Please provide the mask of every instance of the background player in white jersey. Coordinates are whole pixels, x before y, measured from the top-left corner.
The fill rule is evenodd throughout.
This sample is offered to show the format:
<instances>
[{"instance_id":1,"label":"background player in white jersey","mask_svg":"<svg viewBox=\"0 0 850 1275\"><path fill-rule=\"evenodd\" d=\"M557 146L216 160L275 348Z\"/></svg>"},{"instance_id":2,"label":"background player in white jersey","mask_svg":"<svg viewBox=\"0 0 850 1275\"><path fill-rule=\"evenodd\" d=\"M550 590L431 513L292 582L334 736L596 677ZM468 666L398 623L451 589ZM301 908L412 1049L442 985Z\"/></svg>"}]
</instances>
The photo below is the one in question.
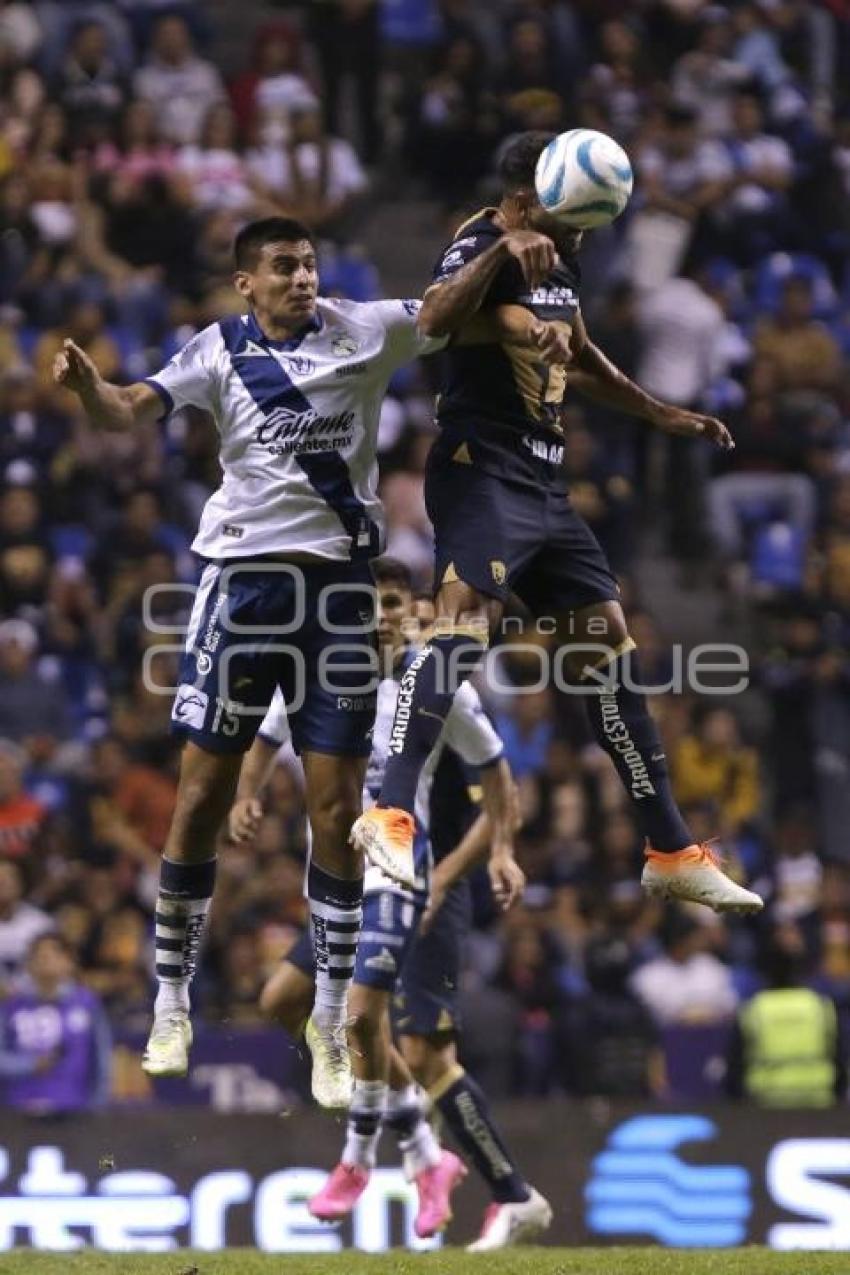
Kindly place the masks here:
<instances>
[{"instance_id":1,"label":"background player in white jersey","mask_svg":"<svg viewBox=\"0 0 850 1275\"><path fill-rule=\"evenodd\" d=\"M234 285L249 309L200 331L154 378L122 388L105 382L90 358L70 340L55 360L54 379L77 393L94 425L127 430L190 404L210 412L219 433L223 481L203 511L193 549L207 561L193 609L172 717L174 727L187 736L174 815L164 849L156 914L156 969L159 987L143 1068L151 1075L185 1075L190 1044L189 987L214 886L216 837L233 800L241 761L278 686L286 698L294 745L302 756L313 845L308 890L317 963L314 1021L321 1064L314 1073L317 1099L331 1106L345 1100L344 1008L361 922L362 860L346 846L350 827L359 812L375 706L374 593L368 561L382 549L383 525L377 493L376 440L380 403L395 368L444 344L418 334L416 301L387 301L365 304L319 298L316 256L310 230L290 218L271 218L246 225L236 237Z\"/></svg>"},{"instance_id":2,"label":"background player in white jersey","mask_svg":"<svg viewBox=\"0 0 850 1275\"><path fill-rule=\"evenodd\" d=\"M355 1083L342 1159L308 1207L315 1216L334 1221L350 1213L368 1183L383 1121L397 1134L409 1177L416 1183L421 1203L414 1228L421 1237L432 1235L449 1221L451 1192L465 1174L461 1161L436 1144L408 1066L391 1044L390 1005L394 991L402 1013L397 1024L413 1060L460 1147L483 1176L494 1198L485 1219L484 1247L498 1247L546 1227L552 1215L548 1203L522 1178L491 1116L485 1095L458 1064L454 1051L460 947L470 922L470 899L464 876L487 856L493 827L470 800L467 762L474 765L488 812L496 822L513 815L513 784L500 742L470 685L460 690L440 740L425 767L416 800L421 834L416 847L417 885L413 890L400 886L376 868L367 869L364 921L350 1001ZM400 680L414 656L406 639L412 612L409 572L400 564L386 558L376 563L381 653L391 657L391 674L380 683L374 746L367 772L365 805L380 789ZM254 837L263 814L258 797L288 732L285 712L277 697L244 764L230 826L237 841ZM298 1037L303 1028L312 998L314 962L309 933L304 934L266 985L261 1002L266 1013ZM490 866L497 897L506 908L521 889L523 876L512 860ZM430 896L432 856L442 904L434 929L424 938L418 937L419 924ZM407 979L412 960L417 977Z\"/></svg>"}]
</instances>

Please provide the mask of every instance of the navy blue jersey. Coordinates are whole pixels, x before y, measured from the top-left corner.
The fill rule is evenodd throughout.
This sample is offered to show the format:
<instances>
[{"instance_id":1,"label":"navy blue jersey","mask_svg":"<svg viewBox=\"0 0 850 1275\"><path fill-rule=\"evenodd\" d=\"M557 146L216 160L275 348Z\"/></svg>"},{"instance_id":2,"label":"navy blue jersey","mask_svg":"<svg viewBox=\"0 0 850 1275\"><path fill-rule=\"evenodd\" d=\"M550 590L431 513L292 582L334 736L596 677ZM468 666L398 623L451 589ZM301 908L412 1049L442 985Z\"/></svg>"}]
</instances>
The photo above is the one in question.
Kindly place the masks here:
<instances>
[{"instance_id":1,"label":"navy blue jersey","mask_svg":"<svg viewBox=\"0 0 850 1275\"><path fill-rule=\"evenodd\" d=\"M538 288L530 290L518 262L509 258L491 283L482 308L458 331L442 357L444 370L436 418L442 431L434 450L440 456L473 465L493 475L535 485L565 484L562 467L564 438L559 416L567 381L565 369L540 362L533 348L496 340L487 309L502 304L520 304L542 320L571 326L578 312L580 275L576 258L558 259L552 272ZM440 283L496 243L504 232L494 221L496 209L484 209L462 225L435 268L433 282Z\"/></svg>"}]
</instances>

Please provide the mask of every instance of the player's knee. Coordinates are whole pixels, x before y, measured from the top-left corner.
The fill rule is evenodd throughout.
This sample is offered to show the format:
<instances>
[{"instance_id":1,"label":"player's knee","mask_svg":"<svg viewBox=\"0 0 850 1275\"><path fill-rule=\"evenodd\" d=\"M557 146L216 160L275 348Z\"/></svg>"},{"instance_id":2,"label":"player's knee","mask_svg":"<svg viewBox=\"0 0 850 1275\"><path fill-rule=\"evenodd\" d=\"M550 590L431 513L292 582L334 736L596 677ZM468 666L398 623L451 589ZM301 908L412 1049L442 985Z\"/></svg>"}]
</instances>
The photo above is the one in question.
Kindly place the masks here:
<instances>
[{"instance_id":1,"label":"player's knee","mask_svg":"<svg viewBox=\"0 0 850 1275\"><path fill-rule=\"evenodd\" d=\"M314 840L321 845L331 843L346 842L352 825L361 813L361 798L359 793L342 790L330 791L318 794L315 800L311 802L310 823Z\"/></svg>"},{"instance_id":2,"label":"player's knee","mask_svg":"<svg viewBox=\"0 0 850 1275\"><path fill-rule=\"evenodd\" d=\"M364 988L355 983L351 989L348 1006L348 1032L354 1046L368 1049L388 1030L387 1015L387 1005L384 997L376 994L372 989Z\"/></svg>"}]
</instances>

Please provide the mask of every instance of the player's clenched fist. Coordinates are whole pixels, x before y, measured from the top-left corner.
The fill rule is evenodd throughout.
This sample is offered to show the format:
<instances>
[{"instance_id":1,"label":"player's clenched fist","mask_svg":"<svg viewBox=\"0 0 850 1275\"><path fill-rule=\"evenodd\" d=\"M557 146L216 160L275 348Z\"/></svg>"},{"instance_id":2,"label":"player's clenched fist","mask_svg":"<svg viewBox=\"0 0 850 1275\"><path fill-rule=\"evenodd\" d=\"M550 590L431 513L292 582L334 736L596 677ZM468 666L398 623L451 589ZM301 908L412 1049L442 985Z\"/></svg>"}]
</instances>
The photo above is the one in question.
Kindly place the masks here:
<instances>
[{"instance_id":1,"label":"player's clenched fist","mask_svg":"<svg viewBox=\"0 0 850 1275\"><path fill-rule=\"evenodd\" d=\"M259 829L263 816L262 804L256 798L237 800L232 807L229 818L229 831L231 839L238 844L245 844L253 841Z\"/></svg>"},{"instance_id":2,"label":"player's clenched fist","mask_svg":"<svg viewBox=\"0 0 850 1275\"><path fill-rule=\"evenodd\" d=\"M53 366L53 377L57 383L79 394L89 387L93 387L99 379L99 374L95 365L88 355L70 339L66 339L63 344L63 349L55 356Z\"/></svg>"},{"instance_id":3,"label":"player's clenched fist","mask_svg":"<svg viewBox=\"0 0 850 1275\"><path fill-rule=\"evenodd\" d=\"M556 254L553 242L546 236L535 231L524 229L515 229L505 233L499 242L503 250L516 259L520 265L530 287L535 288L544 280L554 267L556 260Z\"/></svg>"},{"instance_id":4,"label":"player's clenched fist","mask_svg":"<svg viewBox=\"0 0 850 1275\"><path fill-rule=\"evenodd\" d=\"M539 321L532 327L531 336L538 348L543 362L551 365L566 364L570 362L572 355L570 339L571 335L569 327L565 324Z\"/></svg>"}]
</instances>

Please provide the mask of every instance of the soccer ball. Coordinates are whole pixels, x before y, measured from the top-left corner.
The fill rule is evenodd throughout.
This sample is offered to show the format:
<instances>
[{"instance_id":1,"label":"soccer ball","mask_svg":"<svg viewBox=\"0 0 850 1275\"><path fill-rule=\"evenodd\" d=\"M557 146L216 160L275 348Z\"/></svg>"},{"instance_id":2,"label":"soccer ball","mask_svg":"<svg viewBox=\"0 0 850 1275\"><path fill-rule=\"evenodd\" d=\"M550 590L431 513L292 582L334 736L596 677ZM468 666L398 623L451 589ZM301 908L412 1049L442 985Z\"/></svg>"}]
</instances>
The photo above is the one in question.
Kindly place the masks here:
<instances>
[{"instance_id":1,"label":"soccer ball","mask_svg":"<svg viewBox=\"0 0 850 1275\"><path fill-rule=\"evenodd\" d=\"M623 212L633 189L633 172L626 152L610 137L598 131L586 129L574 129L559 135L545 147L538 159L535 176L536 191L542 207L567 225L580 229L589 229L608 224Z\"/></svg>"}]
</instances>

